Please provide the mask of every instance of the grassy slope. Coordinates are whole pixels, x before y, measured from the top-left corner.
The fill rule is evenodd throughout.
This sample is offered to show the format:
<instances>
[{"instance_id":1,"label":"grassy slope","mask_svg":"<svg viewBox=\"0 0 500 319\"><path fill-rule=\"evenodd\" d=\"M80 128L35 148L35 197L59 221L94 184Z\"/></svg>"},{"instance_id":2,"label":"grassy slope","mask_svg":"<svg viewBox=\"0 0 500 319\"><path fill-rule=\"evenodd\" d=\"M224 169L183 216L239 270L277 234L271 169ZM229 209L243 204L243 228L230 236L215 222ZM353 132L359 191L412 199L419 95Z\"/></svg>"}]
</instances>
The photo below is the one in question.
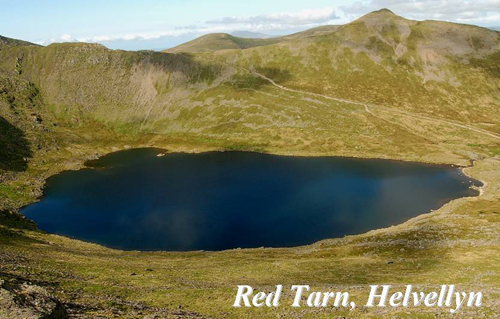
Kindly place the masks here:
<instances>
[{"instance_id":1,"label":"grassy slope","mask_svg":"<svg viewBox=\"0 0 500 319\"><path fill-rule=\"evenodd\" d=\"M457 284L461 289L480 290L485 293L485 306L479 311L464 311L458 314L465 317L476 316L481 313L489 317L498 312L499 257L500 212L498 208L500 169L498 161L488 160L478 163L470 172L490 184L480 199L460 199L431 214L421 216L399 226L341 239L323 241L309 246L285 249L250 249L219 252L159 253L121 252L59 236L24 230L0 228L2 253L8 260L3 262L2 271L17 274L25 278L57 283L57 294L65 301L86 305L88 315L137 315L163 311L170 314L196 313L211 316L225 316L252 317L266 315L330 317L346 315L356 317L363 314L380 315L391 313L416 317L415 309L382 309L368 310L361 307L352 313L331 308L320 311L305 308L298 310L289 308L290 296L286 293L283 306L276 310L262 309L240 310L229 307L235 292L234 287L239 284L250 284L259 289L271 290L276 283L287 285L307 283L319 290L347 289L353 293L359 305L366 299L366 286L375 283L393 284L398 287L411 282L421 289L432 290L444 283ZM426 313L433 318L438 309L418 308L419 319Z\"/></svg>"},{"instance_id":2,"label":"grassy slope","mask_svg":"<svg viewBox=\"0 0 500 319\"><path fill-rule=\"evenodd\" d=\"M240 66L257 68L288 87L376 104L408 109L413 111L451 118L480 125L498 123L494 110L499 104L500 41L498 32L478 27L431 21L418 22L404 19L386 11L382 11L365 16L328 34L237 52L233 51L217 53L216 58L237 62ZM500 130L497 124L488 129Z\"/></svg>"},{"instance_id":3,"label":"grassy slope","mask_svg":"<svg viewBox=\"0 0 500 319\"><path fill-rule=\"evenodd\" d=\"M0 48L0 112L7 134L2 130L0 143L9 143L0 153L11 164L1 175L0 194L1 226L0 231L1 271L31 280L45 280L58 285L56 292L63 300L86 306L78 311L96 314L154 312L158 306L168 315L184 311L216 316L255 316L268 310L242 312L230 307L235 284L248 283L266 289L278 283L288 284L306 282L323 289L349 286L358 292L370 283L420 283L424 288L446 283L459 283L488 293L485 314L498 312L499 250L499 163L496 156L500 149L498 138L430 119L416 118L413 114L423 114L498 132L500 120L498 116L498 33L479 28L435 22L412 22L385 12L379 12L329 33L246 50L233 50L199 55L112 51L98 45L80 44L57 44L46 48L21 45ZM14 213L22 205L35 200L45 179L58 171L78 168L85 159L120 148L144 145L165 147L171 150L198 151L209 149L251 149L282 154L355 156L466 164L472 159L477 160L470 174L489 183L482 198L458 200L438 211L393 228L297 248L243 250L214 253L153 253L121 252L35 231ZM282 85L301 91L353 99L384 106L368 112L363 106L333 101L324 97L284 91L258 76L257 71ZM313 314L313 310L281 308L278 312L286 315ZM27 162L12 155L20 144L28 147ZM331 309L324 313L344 315Z\"/></svg>"}]
</instances>

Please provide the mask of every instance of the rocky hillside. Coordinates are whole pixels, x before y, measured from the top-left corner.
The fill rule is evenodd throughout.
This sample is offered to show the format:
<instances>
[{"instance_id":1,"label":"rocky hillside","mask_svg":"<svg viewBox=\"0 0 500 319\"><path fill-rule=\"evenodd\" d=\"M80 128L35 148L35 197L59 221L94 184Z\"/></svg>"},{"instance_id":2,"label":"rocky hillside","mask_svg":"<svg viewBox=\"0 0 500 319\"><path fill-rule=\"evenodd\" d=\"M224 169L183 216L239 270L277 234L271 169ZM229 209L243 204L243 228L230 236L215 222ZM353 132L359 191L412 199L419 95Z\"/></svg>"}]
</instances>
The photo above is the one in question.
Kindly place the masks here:
<instances>
[{"instance_id":1,"label":"rocky hillside","mask_svg":"<svg viewBox=\"0 0 500 319\"><path fill-rule=\"evenodd\" d=\"M212 85L220 74L220 67L201 64L188 55L175 55L149 51L131 52L110 50L98 44L72 44L53 44L47 47L38 47L28 46L7 48L1 51L1 68L8 72L15 73L32 82L42 90L45 100L58 112L76 114L82 112L104 121L118 121L140 122L147 119L148 106L164 107L173 101L182 100L191 95L191 91ZM137 113L132 109L139 108Z\"/></svg>"},{"instance_id":2,"label":"rocky hillside","mask_svg":"<svg viewBox=\"0 0 500 319\"><path fill-rule=\"evenodd\" d=\"M232 118L218 119L205 125L197 122L217 113L227 114L229 105L231 112L237 111L244 105L256 104L255 115L262 118L288 112L279 106L267 105L267 100L254 100L240 93L242 89L261 90L271 85L256 74L264 75L282 85L299 90L368 103L400 108L475 124L489 130L500 132L498 112L500 77L500 40L498 32L479 27L434 21L417 22L399 17L386 9L367 15L344 26L323 27L287 37L271 39L243 39L221 34L210 35L194 40L208 52L214 42L203 44L210 39L218 39L231 45L221 44L218 48L234 49L202 54L174 54L145 51L133 52L110 50L98 44L53 44L46 47L19 44L0 50L2 72L14 73L31 82L40 90L45 101L56 112L78 117L82 113L103 122L114 123L118 126L140 124L156 132L209 130L221 124L238 123L252 124L244 113ZM274 41L278 43L250 48L249 41ZM192 122L184 122L186 115Z\"/></svg>"},{"instance_id":3,"label":"rocky hillside","mask_svg":"<svg viewBox=\"0 0 500 319\"><path fill-rule=\"evenodd\" d=\"M240 65L246 68L252 68L290 88L390 107L394 107L471 123L500 132L496 110L500 105L500 33L480 27L435 21L415 21L404 19L387 10L381 10L367 15L334 31L306 38L294 39L277 44L240 51L221 52L215 55L226 62Z\"/></svg>"}]
</instances>

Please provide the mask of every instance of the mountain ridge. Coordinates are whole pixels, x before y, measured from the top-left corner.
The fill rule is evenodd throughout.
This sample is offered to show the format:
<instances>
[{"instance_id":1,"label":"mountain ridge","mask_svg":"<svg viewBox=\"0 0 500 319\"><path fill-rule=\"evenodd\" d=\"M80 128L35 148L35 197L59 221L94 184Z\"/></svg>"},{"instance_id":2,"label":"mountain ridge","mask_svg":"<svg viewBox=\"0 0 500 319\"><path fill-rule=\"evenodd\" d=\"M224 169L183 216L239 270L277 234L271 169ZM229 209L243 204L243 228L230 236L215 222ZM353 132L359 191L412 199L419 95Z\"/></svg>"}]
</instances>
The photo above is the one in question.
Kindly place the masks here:
<instances>
[{"instance_id":1,"label":"mountain ridge","mask_svg":"<svg viewBox=\"0 0 500 319\"><path fill-rule=\"evenodd\" d=\"M177 53L185 52L188 53L212 52L235 49L246 49L280 43L307 37L327 34L335 32L350 25L356 24L361 22L371 24L375 23L381 25L391 20L403 22L410 24L422 24L426 25L435 24L441 24L444 26L456 26L460 25L466 28L479 28L490 31L496 32L495 30L473 25L456 23L436 20L425 20L421 21L406 19L396 14L388 9L384 8L379 10L368 13L349 23L342 25L329 25L321 26L292 34L268 39L263 39L252 41L245 41L249 39L235 37L229 34L222 33L210 34L205 35L188 42L179 45L173 48L165 50L162 52Z\"/></svg>"},{"instance_id":2,"label":"mountain ridge","mask_svg":"<svg viewBox=\"0 0 500 319\"><path fill-rule=\"evenodd\" d=\"M0 35L0 50L2 47L21 46L39 46L39 45L26 41L10 38Z\"/></svg>"},{"instance_id":3,"label":"mountain ridge","mask_svg":"<svg viewBox=\"0 0 500 319\"><path fill-rule=\"evenodd\" d=\"M108 123L115 121L130 123L143 122L139 127L144 128L167 119L172 127L177 127L173 117L178 118L197 99L217 88L230 100L239 93L226 84L242 85L242 69L255 69L277 82L295 89L323 94L329 93L341 98L358 100L363 103L384 104L463 121L487 122L469 96L474 96L490 109L496 105L495 90L498 80L498 53L500 44L498 32L482 28L443 22L406 20L387 10L378 10L343 26L322 26L284 37L268 39L240 39L224 34L215 34L216 37L231 41L233 49L207 51L202 54L110 50L99 44L71 43L54 44L44 47L30 45L6 47L2 52L1 70L22 72L24 77L40 88L45 100L57 109L71 105L84 109L86 113ZM266 87L254 74L245 74L246 85L250 87ZM203 118L206 110L198 109L197 116ZM478 87L468 90L466 95L463 87ZM200 39L210 38L214 35L207 35ZM436 95L437 90L446 93ZM241 118L238 125L245 123ZM413 99L416 93L420 99ZM145 115L142 107L148 110Z\"/></svg>"}]
</instances>

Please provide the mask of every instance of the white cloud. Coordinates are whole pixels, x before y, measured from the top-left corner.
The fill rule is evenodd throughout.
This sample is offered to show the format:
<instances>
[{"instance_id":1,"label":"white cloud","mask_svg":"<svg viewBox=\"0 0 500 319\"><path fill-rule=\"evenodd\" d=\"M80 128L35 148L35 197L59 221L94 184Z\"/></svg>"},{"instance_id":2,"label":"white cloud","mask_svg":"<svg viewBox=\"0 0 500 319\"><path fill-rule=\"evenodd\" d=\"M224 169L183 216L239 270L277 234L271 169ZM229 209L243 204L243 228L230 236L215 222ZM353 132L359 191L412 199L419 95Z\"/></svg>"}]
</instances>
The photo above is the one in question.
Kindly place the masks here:
<instances>
[{"instance_id":1,"label":"white cloud","mask_svg":"<svg viewBox=\"0 0 500 319\"><path fill-rule=\"evenodd\" d=\"M387 8L404 17L420 20L429 19L436 19L457 22L485 24L491 22L500 21L500 0L418 0L367 0L365 1L357 1L350 5L341 7L342 11L348 16L353 17L383 8Z\"/></svg>"},{"instance_id":2,"label":"white cloud","mask_svg":"<svg viewBox=\"0 0 500 319\"><path fill-rule=\"evenodd\" d=\"M216 20L207 21L204 26L192 25L175 27L174 29L154 32L144 33L116 35L100 35L79 37L75 39L68 34L66 34L56 39L52 39L36 42L39 44L47 45L55 42L68 42L72 41L85 42L135 41L140 40L150 40L159 39L165 37L177 37L185 35L198 35L210 33L239 31L240 30L263 32L270 31L287 30L301 28L303 29L313 27L330 22L338 18L333 8L330 7L326 8L305 10L294 12L281 12L263 15L240 17L226 17Z\"/></svg>"},{"instance_id":3,"label":"white cloud","mask_svg":"<svg viewBox=\"0 0 500 319\"><path fill-rule=\"evenodd\" d=\"M72 36L68 34L65 34L63 35L59 38L63 41L67 42L74 41L73 37Z\"/></svg>"},{"instance_id":4,"label":"white cloud","mask_svg":"<svg viewBox=\"0 0 500 319\"><path fill-rule=\"evenodd\" d=\"M71 42L77 42L78 40L74 38L70 35L69 34L65 34L57 38L52 38L47 40L41 41L37 41L34 43L41 45L47 45L52 43Z\"/></svg>"},{"instance_id":5,"label":"white cloud","mask_svg":"<svg viewBox=\"0 0 500 319\"><path fill-rule=\"evenodd\" d=\"M97 42L130 41L143 41L192 35L197 36L209 33L244 31L270 33L282 31L287 32L301 30L327 24L339 24L349 22L363 14L383 8L387 8L404 17L418 20L429 19L434 19L494 26L498 26L500 19L500 0L364 0L360 0L349 5L336 8L330 7L290 12L280 12L260 15L225 17L196 25L177 26L169 30L163 30L151 32L123 34L119 35L100 35L84 36L75 38L68 34L64 34L58 38L36 42L40 44L45 45L55 42Z\"/></svg>"},{"instance_id":6,"label":"white cloud","mask_svg":"<svg viewBox=\"0 0 500 319\"><path fill-rule=\"evenodd\" d=\"M326 7L328 8L303 10L296 12L283 12L261 15L238 17L226 17L219 19L207 21L210 24L239 24L262 25L276 25L299 26L314 24L325 23L338 18L333 7Z\"/></svg>"},{"instance_id":7,"label":"white cloud","mask_svg":"<svg viewBox=\"0 0 500 319\"><path fill-rule=\"evenodd\" d=\"M214 26L212 27L201 27L177 28L170 30L154 32L149 33L127 34L115 36L104 36L106 35L87 37L83 37L77 38L77 41L82 42L98 42L121 41L148 40L158 39L164 37L176 37L188 34L200 34L207 33L224 32L228 32L232 30L232 28L223 26Z\"/></svg>"}]
</instances>

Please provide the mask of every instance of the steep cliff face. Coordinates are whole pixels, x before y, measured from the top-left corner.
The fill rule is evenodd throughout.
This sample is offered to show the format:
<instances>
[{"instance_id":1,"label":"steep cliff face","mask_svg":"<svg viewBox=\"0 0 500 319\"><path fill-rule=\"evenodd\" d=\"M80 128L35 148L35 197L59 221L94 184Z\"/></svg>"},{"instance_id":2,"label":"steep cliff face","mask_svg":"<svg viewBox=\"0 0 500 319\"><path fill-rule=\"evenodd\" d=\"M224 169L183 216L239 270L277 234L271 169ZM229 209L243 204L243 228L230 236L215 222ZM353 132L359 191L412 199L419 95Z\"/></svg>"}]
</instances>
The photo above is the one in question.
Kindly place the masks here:
<instances>
[{"instance_id":1,"label":"steep cliff face","mask_svg":"<svg viewBox=\"0 0 500 319\"><path fill-rule=\"evenodd\" d=\"M47 47L13 47L2 50L2 68L16 73L34 83L41 88L45 102L61 114L83 112L105 122L125 122L146 120L148 111L153 108L168 108L171 104L180 103L196 92L217 83L217 78L221 72L221 67L198 62L191 55L176 55L146 51L136 52L114 51L97 44L54 44Z\"/></svg>"}]
</instances>

